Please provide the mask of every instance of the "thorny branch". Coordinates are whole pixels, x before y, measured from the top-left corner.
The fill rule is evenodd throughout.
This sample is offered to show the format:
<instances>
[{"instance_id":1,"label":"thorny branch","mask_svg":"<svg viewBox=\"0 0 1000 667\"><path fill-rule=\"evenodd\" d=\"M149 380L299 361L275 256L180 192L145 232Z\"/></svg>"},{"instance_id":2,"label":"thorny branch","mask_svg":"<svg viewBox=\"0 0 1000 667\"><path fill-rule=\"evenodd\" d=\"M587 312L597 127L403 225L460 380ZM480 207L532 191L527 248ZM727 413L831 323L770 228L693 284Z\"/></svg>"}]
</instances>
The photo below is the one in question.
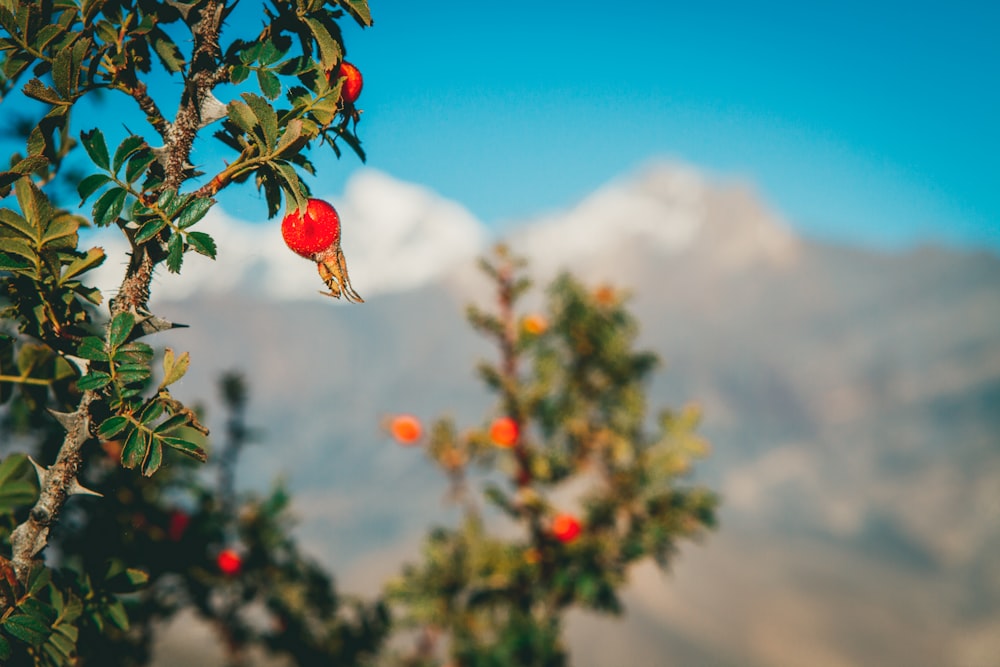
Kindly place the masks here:
<instances>
[{"instance_id":1,"label":"thorny branch","mask_svg":"<svg viewBox=\"0 0 1000 667\"><path fill-rule=\"evenodd\" d=\"M165 188L177 188L184 180L194 139L199 129L218 117L206 117L206 110L217 110L218 101L212 96L212 89L227 78L228 72L220 66L219 30L225 11L225 0L211 0L202 8L201 19L193 29L194 43L189 77L185 80L185 91L173 123L167 123L141 83L128 90L150 118L150 122L165 140L164 152ZM69 495L91 492L83 488L77 480L82 460L81 449L91 435L89 407L100 395L94 391L85 391L73 413L55 415L67 431L55 463L46 469L37 466L41 493L26 521L12 532L12 565L19 581L25 585L36 556L46 545L50 527L56 520ZM146 309L153 272L159 260L150 254L147 245L133 246L133 253L118 293L110 303L111 316L126 312L143 313ZM13 601L0 600L0 608L9 606Z\"/></svg>"}]
</instances>

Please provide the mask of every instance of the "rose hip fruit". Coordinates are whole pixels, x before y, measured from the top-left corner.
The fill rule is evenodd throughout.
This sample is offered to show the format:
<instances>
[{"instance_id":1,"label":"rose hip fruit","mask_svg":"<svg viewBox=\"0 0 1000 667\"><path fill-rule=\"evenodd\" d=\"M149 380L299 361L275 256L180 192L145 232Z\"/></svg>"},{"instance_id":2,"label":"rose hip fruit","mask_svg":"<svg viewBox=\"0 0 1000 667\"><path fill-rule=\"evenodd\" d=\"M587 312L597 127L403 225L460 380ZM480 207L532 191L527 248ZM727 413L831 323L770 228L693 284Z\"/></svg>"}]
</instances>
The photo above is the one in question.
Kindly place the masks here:
<instances>
[{"instance_id":1,"label":"rose hip fruit","mask_svg":"<svg viewBox=\"0 0 1000 667\"><path fill-rule=\"evenodd\" d=\"M339 216L333 206L322 200L309 198L304 211L298 209L290 212L284 216L281 225L282 236L286 244L293 252L316 263L321 278L331 291L323 293L339 299L342 293L348 301L363 302L363 300L352 288L347 270L346 260L340 246L341 228Z\"/></svg>"},{"instance_id":2,"label":"rose hip fruit","mask_svg":"<svg viewBox=\"0 0 1000 667\"><path fill-rule=\"evenodd\" d=\"M503 448L508 448L514 446L518 439L519 435L519 429L516 421L509 417L500 417L493 422L490 428L490 437L494 444Z\"/></svg>"},{"instance_id":3,"label":"rose hip fruit","mask_svg":"<svg viewBox=\"0 0 1000 667\"><path fill-rule=\"evenodd\" d=\"M561 513L554 516L551 526L552 535L559 541L567 544L572 542L579 536L582 531L582 526L579 520L575 516L565 513Z\"/></svg>"},{"instance_id":4,"label":"rose hip fruit","mask_svg":"<svg viewBox=\"0 0 1000 667\"><path fill-rule=\"evenodd\" d=\"M234 549L225 549L219 553L216 559L216 563L220 571L227 576L235 576L239 574L242 568L242 557Z\"/></svg>"},{"instance_id":5,"label":"rose hip fruit","mask_svg":"<svg viewBox=\"0 0 1000 667\"><path fill-rule=\"evenodd\" d=\"M389 430L395 440L403 445L411 445L416 443L420 438L422 434L422 426L419 420L412 415L406 414L402 414L393 417L389 423Z\"/></svg>"},{"instance_id":6,"label":"rose hip fruit","mask_svg":"<svg viewBox=\"0 0 1000 667\"><path fill-rule=\"evenodd\" d=\"M344 79L341 89L341 97L347 106L353 105L359 97L363 86L363 77L357 67L346 61L342 61L338 67L331 71L330 80L333 83L340 78Z\"/></svg>"}]
</instances>

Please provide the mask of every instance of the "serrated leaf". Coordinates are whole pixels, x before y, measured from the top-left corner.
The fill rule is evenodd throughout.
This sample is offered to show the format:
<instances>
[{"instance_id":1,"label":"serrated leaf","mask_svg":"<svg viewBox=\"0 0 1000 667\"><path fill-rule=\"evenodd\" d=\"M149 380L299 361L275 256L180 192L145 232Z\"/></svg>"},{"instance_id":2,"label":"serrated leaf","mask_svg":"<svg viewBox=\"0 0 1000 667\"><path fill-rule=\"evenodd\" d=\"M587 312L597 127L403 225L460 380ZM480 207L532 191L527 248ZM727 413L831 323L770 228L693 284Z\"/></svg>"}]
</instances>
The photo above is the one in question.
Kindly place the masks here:
<instances>
[{"instance_id":1,"label":"serrated leaf","mask_svg":"<svg viewBox=\"0 0 1000 667\"><path fill-rule=\"evenodd\" d=\"M165 409L163 403L158 400L152 400L141 413L139 418L140 422L147 426L148 426L162 415Z\"/></svg>"},{"instance_id":2,"label":"serrated leaf","mask_svg":"<svg viewBox=\"0 0 1000 667\"><path fill-rule=\"evenodd\" d=\"M277 141L278 129L278 122L276 113L270 103L263 97L250 93L244 93L242 97L251 109L259 124L263 132L264 147L270 152L274 147Z\"/></svg>"},{"instance_id":3,"label":"serrated leaf","mask_svg":"<svg viewBox=\"0 0 1000 667\"><path fill-rule=\"evenodd\" d=\"M97 432L99 437L105 440L110 440L122 432L128 426L129 422L128 418L123 416L116 415L108 418L100 425Z\"/></svg>"},{"instance_id":4,"label":"serrated leaf","mask_svg":"<svg viewBox=\"0 0 1000 667\"><path fill-rule=\"evenodd\" d=\"M209 198L198 198L186 206L182 211L177 221L178 226L183 229L192 226L203 218L214 204L213 200Z\"/></svg>"},{"instance_id":5,"label":"serrated leaf","mask_svg":"<svg viewBox=\"0 0 1000 667\"><path fill-rule=\"evenodd\" d=\"M342 60L342 50L340 45L327 28L319 19L311 17L306 17L305 22L313 35L319 48L320 62L322 69L326 72L330 71Z\"/></svg>"},{"instance_id":6,"label":"serrated leaf","mask_svg":"<svg viewBox=\"0 0 1000 667\"><path fill-rule=\"evenodd\" d=\"M28 269L30 274L34 274L34 263L25 258L9 255L0 251L0 271L22 272Z\"/></svg>"},{"instance_id":7,"label":"serrated leaf","mask_svg":"<svg viewBox=\"0 0 1000 667\"><path fill-rule=\"evenodd\" d=\"M124 162L145 144L145 140L140 135L131 135L123 140L116 150L112 164L112 172L117 174Z\"/></svg>"},{"instance_id":8,"label":"serrated leaf","mask_svg":"<svg viewBox=\"0 0 1000 667\"><path fill-rule=\"evenodd\" d=\"M116 368L115 378L118 384L123 386L137 383L144 382L150 378L151 373L148 367L134 364L128 365Z\"/></svg>"},{"instance_id":9,"label":"serrated leaf","mask_svg":"<svg viewBox=\"0 0 1000 667\"><path fill-rule=\"evenodd\" d=\"M111 181L110 177L104 174L99 173L90 175L81 180L77 187L77 191L81 198L81 204L85 202L91 195L104 185Z\"/></svg>"},{"instance_id":10,"label":"serrated leaf","mask_svg":"<svg viewBox=\"0 0 1000 667\"><path fill-rule=\"evenodd\" d=\"M113 318L109 328L108 348L115 349L124 344L135 325L135 316L130 312L124 312L118 314Z\"/></svg>"},{"instance_id":11,"label":"serrated leaf","mask_svg":"<svg viewBox=\"0 0 1000 667\"><path fill-rule=\"evenodd\" d=\"M38 647L47 639L51 631L49 627L40 619L21 613L16 613L6 619L2 626L5 632L15 638L33 647Z\"/></svg>"},{"instance_id":12,"label":"serrated leaf","mask_svg":"<svg viewBox=\"0 0 1000 667\"><path fill-rule=\"evenodd\" d=\"M102 248L95 247L87 250L84 256L75 258L64 270L60 282L64 285L66 281L102 264L106 257Z\"/></svg>"},{"instance_id":13,"label":"serrated leaf","mask_svg":"<svg viewBox=\"0 0 1000 667\"><path fill-rule=\"evenodd\" d=\"M159 232L167 226L167 221L161 218L150 220L143 224L137 232L134 238L134 242L138 244L144 243L155 237Z\"/></svg>"},{"instance_id":14,"label":"serrated leaf","mask_svg":"<svg viewBox=\"0 0 1000 667\"><path fill-rule=\"evenodd\" d=\"M121 214L128 192L122 188L116 187L108 190L96 201L92 211L92 215L95 223L99 226L105 226L117 220Z\"/></svg>"},{"instance_id":15,"label":"serrated leaf","mask_svg":"<svg viewBox=\"0 0 1000 667\"><path fill-rule=\"evenodd\" d=\"M251 108L246 103L241 100L232 100L228 106L228 117L238 128L248 135L252 137L256 136L254 130L258 122Z\"/></svg>"},{"instance_id":16,"label":"serrated leaf","mask_svg":"<svg viewBox=\"0 0 1000 667\"><path fill-rule=\"evenodd\" d=\"M9 513L16 508L29 505L35 502L38 496L38 489L30 482L26 480L15 480L0 486L0 512L5 513Z\"/></svg>"},{"instance_id":17,"label":"serrated leaf","mask_svg":"<svg viewBox=\"0 0 1000 667\"><path fill-rule=\"evenodd\" d=\"M11 648L10 644L6 638L0 636L0 660L5 661L9 660L11 656Z\"/></svg>"},{"instance_id":18,"label":"serrated leaf","mask_svg":"<svg viewBox=\"0 0 1000 667\"><path fill-rule=\"evenodd\" d=\"M151 444L148 455L143 465L143 475L150 478L159 468L162 464L163 456L163 446L160 438L154 435Z\"/></svg>"},{"instance_id":19,"label":"serrated leaf","mask_svg":"<svg viewBox=\"0 0 1000 667\"><path fill-rule=\"evenodd\" d=\"M172 73L180 72L183 68L185 61L179 48L169 37L166 32L157 27L151 30L148 34L148 38L165 68Z\"/></svg>"},{"instance_id":20,"label":"serrated leaf","mask_svg":"<svg viewBox=\"0 0 1000 667\"><path fill-rule=\"evenodd\" d=\"M107 170L110 165L110 160L107 146L105 142L104 137L100 130L95 128L89 132L81 132L81 139L85 149L92 161L100 168Z\"/></svg>"},{"instance_id":21,"label":"serrated leaf","mask_svg":"<svg viewBox=\"0 0 1000 667\"><path fill-rule=\"evenodd\" d=\"M175 355L174 351L170 348L166 348L163 359L163 368L164 376L160 386L161 389L166 387L180 380L186 373L190 364L190 356L188 352L184 352L179 355Z\"/></svg>"},{"instance_id":22,"label":"serrated leaf","mask_svg":"<svg viewBox=\"0 0 1000 667\"><path fill-rule=\"evenodd\" d=\"M121 457L122 466L127 469L133 469L141 464L145 458L148 448L148 443L147 434L140 429L136 428L129 433L122 450Z\"/></svg>"},{"instance_id":23,"label":"serrated leaf","mask_svg":"<svg viewBox=\"0 0 1000 667\"><path fill-rule=\"evenodd\" d=\"M125 178L128 183L134 183L146 170L152 164L156 161L156 156L152 151L146 150L141 150L129 159L125 169Z\"/></svg>"},{"instance_id":24,"label":"serrated leaf","mask_svg":"<svg viewBox=\"0 0 1000 667\"><path fill-rule=\"evenodd\" d=\"M187 240L189 244L196 252L214 259L216 258L217 248L214 240L208 234L201 232L190 232L187 236Z\"/></svg>"},{"instance_id":25,"label":"serrated leaf","mask_svg":"<svg viewBox=\"0 0 1000 667\"><path fill-rule=\"evenodd\" d=\"M275 148L274 153L276 156L280 154L294 143L302 135L302 121L296 118L289 121L284 131Z\"/></svg>"},{"instance_id":26,"label":"serrated leaf","mask_svg":"<svg viewBox=\"0 0 1000 667\"><path fill-rule=\"evenodd\" d=\"M168 244L168 255L166 261L167 269L174 274L179 272L183 262L183 242L180 234L173 234L170 238Z\"/></svg>"},{"instance_id":27,"label":"serrated leaf","mask_svg":"<svg viewBox=\"0 0 1000 667\"><path fill-rule=\"evenodd\" d=\"M90 360L107 362L110 359L105 347L104 341L100 338L91 336L83 339L75 355Z\"/></svg>"},{"instance_id":28,"label":"serrated leaf","mask_svg":"<svg viewBox=\"0 0 1000 667\"><path fill-rule=\"evenodd\" d=\"M257 71L258 82L261 92L269 99L274 100L280 96L282 87L279 79L275 74L268 70L261 69Z\"/></svg>"},{"instance_id":29,"label":"serrated leaf","mask_svg":"<svg viewBox=\"0 0 1000 667\"><path fill-rule=\"evenodd\" d=\"M64 103L63 97L54 89L45 85L41 80L35 78L28 81L22 89L25 95L33 99L43 102L55 105Z\"/></svg>"},{"instance_id":30,"label":"serrated leaf","mask_svg":"<svg viewBox=\"0 0 1000 667\"><path fill-rule=\"evenodd\" d=\"M338 4L344 7L356 20L360 25L368 27L373 26L373 21L367 0L337 0Z\"/></svg>"},{"instance_id":31,"label":"serrated leaf","mask_svg":"<svg viewBox=\"0 0 1000 667\"><path fill-rule=\"evenodd\" d=\"M183 438L165 436L160 438L163 444L172 448L186 455L203 462L207 461L207 453L200 447L196 444Z\"/></svg>"},{"instance_id":32,"label":"serrated leaf","mask_svg":"<svg viewBox=\"0 0 1000 667\"><path fill-rule=\"evenodd\" d=\"M119 363L143 363L147 364L154 357L154 352L152 347L140 341L133 341L118 348L114 356L114 360Z\"/></svg>"},{"instance_id":33,"label":"serrated leaf","mask_svg":"<svg viewBox=\"0 0 1000 667\"><path fill-rule=\"evenodd\" d=\"M77 385L78 389L86 391L92 391L100 389L108 385L111 381L111 375L102 371L92 371L78 380Z\"/></svg>"},{"instance_id":34,"label":"serrated leaf","mask_svg":"<svg viewBox=\"0 0 1000 667\"><path fill-rule=\"evenodd\" d=\"M230 75L230 83L235 84L241 83L249 77L251 69L243 65L237 65L232 68Z\"/></svg>"},{"instance_id":35,"label":"serrated leaf","mask_svg":"<svg viewBox=\"0 0 1000 667\"><path fill-rule=\"evenodd\" d=\"M176 414L165 420L155 427L154 432L161 436L186 425L190 423L190 418L184 414Z\"/></svg>"}]
</instances>

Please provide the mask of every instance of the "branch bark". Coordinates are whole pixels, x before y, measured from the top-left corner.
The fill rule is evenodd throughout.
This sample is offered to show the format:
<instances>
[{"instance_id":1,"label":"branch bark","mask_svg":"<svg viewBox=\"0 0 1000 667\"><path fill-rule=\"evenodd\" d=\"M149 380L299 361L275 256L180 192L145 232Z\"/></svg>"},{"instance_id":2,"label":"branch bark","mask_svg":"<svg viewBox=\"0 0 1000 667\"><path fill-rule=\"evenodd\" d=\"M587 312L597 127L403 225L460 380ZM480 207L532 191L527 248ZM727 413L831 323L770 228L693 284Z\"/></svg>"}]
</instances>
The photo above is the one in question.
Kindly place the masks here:
<instances>
[{"instance_id":1,"label":"branch bark","mask_svg":"<svg viewBox=\"0 0 1000 667\"><path fill-rule=\"evenodd\" d=\"M219 29L224 14L225 0L210 0L202 10L201 18L193 30L194 42L191 73L185 83L185 90L174 123L167 123L141 83L130 92L150 118L154 128L164 137L166 154L164 188L178 188L184 180L195 135L203 125L203 110L214 108L205 101L212 97L212 89L228 75L220 66ZM84 391L75 411L59 418L67 432L54 464L48 468L36 467L39 475L40 495L27 520L12 532L12 565L19 582L24 585L37 556L47 544L49 531L70 495L89 492L77 481L82 462L82 448L90 438L90 405L101 397L93 391ZM108 304L112 317L123 312L145 312L150 294L150 285L157 262L144 244L134 249L118 293ZM9 606L13 601L0 600L0 607Z\"/></svg>"}]
</instances>

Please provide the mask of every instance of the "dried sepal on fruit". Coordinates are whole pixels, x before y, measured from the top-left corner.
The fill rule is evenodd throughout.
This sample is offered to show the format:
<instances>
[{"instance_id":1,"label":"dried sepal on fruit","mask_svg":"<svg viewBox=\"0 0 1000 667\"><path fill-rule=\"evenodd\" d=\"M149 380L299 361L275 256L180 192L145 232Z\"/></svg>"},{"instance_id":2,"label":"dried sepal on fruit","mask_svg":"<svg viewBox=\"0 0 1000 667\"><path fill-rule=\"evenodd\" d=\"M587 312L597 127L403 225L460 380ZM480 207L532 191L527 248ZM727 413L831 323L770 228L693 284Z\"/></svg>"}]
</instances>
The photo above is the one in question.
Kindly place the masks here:
<instances>
[{"instance_id":1,"label":"dried sepal on fruit","mask_svg":"<svg viewBox=\"0 0 1000 667\"><path fill-rule=\"evenodd\" d=\"M309 198L304 212L297 209L286 214L282 221L281 230L284 241L293 252L316 263L319 275L330 291L321 293L338 299L343 295L347 301L364 302L351 285L346 263L346 259L340 245L341 227L339 216L333 206L322 200Z\"/></svg>"}]
</instances>

